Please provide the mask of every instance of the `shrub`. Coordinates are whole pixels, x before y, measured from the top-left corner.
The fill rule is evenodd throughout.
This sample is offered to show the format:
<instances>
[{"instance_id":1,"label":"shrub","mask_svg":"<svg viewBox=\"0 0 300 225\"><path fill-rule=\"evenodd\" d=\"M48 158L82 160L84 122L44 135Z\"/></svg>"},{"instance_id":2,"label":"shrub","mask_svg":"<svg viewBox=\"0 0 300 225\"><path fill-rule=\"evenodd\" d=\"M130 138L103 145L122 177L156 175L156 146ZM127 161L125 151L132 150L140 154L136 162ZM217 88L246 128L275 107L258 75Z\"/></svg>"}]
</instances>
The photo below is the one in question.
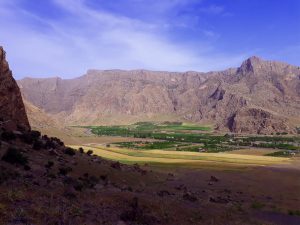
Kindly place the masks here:
<instances>
[{"instance_id":1,"label":"shrub","mask_svg":"<svg viewBox=\"0 0 300 225\"><path fill-rule=\"evenodd\" d=\"M265 204L258 202L254 202L251 204L251 208L256 209L261 209L266 206L265 205Z\"/></svg>"},{"instance_id":2,"label":"shrub","mask_svg":"<svg viewBox=\"0 0 300 225\"><path fill-rule=\"evenodd\" d=\"M4 131L1 136L2 139L6 141L15 140L16 138L16 136L13 132L9 131Z\"/></svg>"},{"instance_id":3,"label":"shrub","mask_svg":"<svg viewBox=\"0 0 300 225\"><path fill-rule=\"evenodd\" d=\"M66 175L73 170L72 169L71 167L61 167L63 168L59 168L59 174L64 175Z\"/></svg>"},{"instance_id":4,"label":"shrub","mask_svg":"<svg viewBox=\"0 0 300 225\"><path fill-rule=\"evenodd\" d=\"M44 166L48 169L49 169L54 166L54 162L50 161L48 161L48 163Z\"/></svg>"},{"instance_id":5,"label":"shrub","mask_svg":"<svg viewBox=\"0 0 300 225\"><path fill-rule=\"evenodd\" d=\"M60 139L55 137L51 137L50 139L51 141L56 143L61 146L65 145L64 144Z\"/></svg>"},{"instance_id":6,"label":"shrub","mask_svg":"<svg viewBox=\"0 0 300 225\"><path fill-rule=\"evenodd\" d=\"M1 184L7 181L7 180L14 179L20 176L21 175L17 172L8 170L8 169L4 167L0 167L0 184Z\"/></svg>"},{"instance_id":7,"label":"shrub","mask_svg":"<svg viewBox=\"0 0 300 225\"><path fill-rule=\"evenodd\" d=\"M19 149L13 148L8 148L8 149L2 158L3 161L13 164L22 165L24 166L27 165L28 161L27 157L23 156L23 155Z\"/></svg>"},{"instance_id":8,"label":"shrub","mask_svg":"<svg viewBox=\"0 0 300 225\"><path fill-rule=\"evenodd\" d=\"M28 144L32 144L33 143L33 139L31 135L29 134L31 133L24 133L21 135L21 139L24 143Z\"/></svg>"},{"instance_id":9,"label":"shrub","mask_svg":"<svg viewBox=\"0 0 300 225\"><path fill-rule=\"evenodd\" d=\"M43 147L43 143L39 140L35 140L33 144L33 149L35 150L39 150Z\"/></svg>"},{"instance_id":10,"label":"shrub","mask_svg":"<svg viewBox=\"0 0 300 225\"><path fill-rule=\"evenodd\" d=\"M46 135L44 135L43 134L42 139L47 140L50 138Z\"/></svg>"},{"instance_id":11,"label":"shrub","mask_svg":"<svg viewBox=\"0 0 300 225\"><path fill-rule=\"evenodd\" d=\"M93 153L93 151L92 150L88 150L87 153L88 155L92 155Z\"/></svg>"},{"instance_id":12,"label":"shrub","mask_svg":"<svg viewBox=\"0 0 300 225\"><path fill-rule=\"evenodd\" d=\"M30 131L30 135L34 141L35 140L36 140L40 138L41 136L41 132L39 131L32 130L34 131Z\"/></svg>"},{"instance_id":13,"label":"shrub","mask_svg":"<svg viewBox=\"0 0 300 225\"><path fill-rule=\"evenodd\" d=\"M31 167L27 165L24 165L24 170L28 171L31 170Z\"/></svg>"},{"instance_id":14,"label":"shrub","mask_svg":"<svg viewBox=\"0 0 300 225\"><path fill-rule=\"evenodd\" d=\"M84 153L84 149L81 147L80 146L79 151L80 153Z\"/></svg>"},{"instance_id":15,"label":"shrub","mask_svg":"<svg viewBox=\"0 0 300 225\"><path fill-rule=\"evenodd\" d=\"M40 138L41 134L39 131L28 131L30 132L26 132L21 135L21 139L26 143L28 144L32 144L32 143Z\"/></svg>"},{"instance_id":16,"label":"shrub","mask_svg":"<svg viewBox=\"0 0 300 225\"><path fill-rule=\"evenodd\" d=\"M54 142L52 140L48 139L47 139L45 144L45 148L48 149L55 148L56 146Z\"/></svg>"},{"instance_id":17,"label":"shrub","mask_svg":"<svg viewBox=\"0 0 300 225\"><path fill-rule=\"evenodd\" d=\"M292 216L300 216L300 210L288 210L288 214Z\"/></svg>"},{"instance_id":18,"label":"shrub","mask_svg":"<svg viewBox=\"0 0 300 225\"><path fill-rule=\"evenodd\" d=\"M66 154L72 156L76 154L75 150L71 148L66 148L64 152Z\"/></svg>"}]
</instances>

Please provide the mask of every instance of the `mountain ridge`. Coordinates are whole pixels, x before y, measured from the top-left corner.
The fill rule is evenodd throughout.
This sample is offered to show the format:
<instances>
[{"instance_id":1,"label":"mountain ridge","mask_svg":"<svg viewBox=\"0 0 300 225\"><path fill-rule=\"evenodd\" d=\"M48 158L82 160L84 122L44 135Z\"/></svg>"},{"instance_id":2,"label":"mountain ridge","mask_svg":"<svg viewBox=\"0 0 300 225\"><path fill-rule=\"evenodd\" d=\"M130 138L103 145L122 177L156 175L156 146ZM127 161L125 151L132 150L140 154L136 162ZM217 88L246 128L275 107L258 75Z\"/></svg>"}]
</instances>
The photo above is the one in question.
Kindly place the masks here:
<instances>
[{"instance_id":1,"label":"mountain ridge","mask_svg":"<svg viewBox=\"0 0 300 225\"><path fill-rule=\"evenodd\" d=\"M291 133L295 132L295 126L289 121L300 121L300 90L300 71L299 67L275 61L267 61L255 56L246 59L239 68L230 68L226 70L205 73L201 72L174 72L139 70L88 70L85 75L72 79L50 78L28 78L18 81L22 93L27 100L47 113L60 122L70 125L92 125L112 123L137 122L141 120L159 120L159 117L172 119L214 124L216 130L243 133L263 133L286 132ZM243 118L247 118L246 122Z\"/></svg>"},{"instance_id":2,"label":"mountain ridge","mask_svg":"<svg viewBox=\"0 0 300 225\"><path fill-rule=\"evenodd\" d=\"M230 67L226 69L222 70L212 70L205 72L194 70L178 71L158 70L144 69L140 68L134 69L99 69L94 68L92 69L87 69L85 74L69 78L64 78L60 76L55 75L47 77L34 77L26 76L18 80L31 79L55 79L68 80L75 79L92 74L96 72L147 72L164 73L185 74L195 73L200 74L211 74L221 72L229 71L233 71L237 70L249 61L253 64L255 64L255 60L257 62L261 62L273 64L281 64L282 66L300 68L300 66L296 65L290 64L286 62L275 60L267 60L259 56L255 55L254 55L245 59L240 65L241 66L234 67Z\"/></svg>"}]
</instances>

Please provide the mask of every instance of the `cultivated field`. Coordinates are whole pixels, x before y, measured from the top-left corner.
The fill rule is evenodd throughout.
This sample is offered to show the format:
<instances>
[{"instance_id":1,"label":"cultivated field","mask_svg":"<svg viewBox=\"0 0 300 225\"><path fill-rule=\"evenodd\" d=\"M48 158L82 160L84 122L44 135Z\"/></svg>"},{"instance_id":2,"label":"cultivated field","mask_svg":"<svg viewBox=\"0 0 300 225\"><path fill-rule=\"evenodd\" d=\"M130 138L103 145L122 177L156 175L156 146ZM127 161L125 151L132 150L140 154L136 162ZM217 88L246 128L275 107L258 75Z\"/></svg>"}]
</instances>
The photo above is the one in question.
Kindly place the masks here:
<instances>
[{"instance_id":1,"label":"cultivated field","mask_svg":"<svg viewBox=\"0 0 300 225\"><path fill-rule=\"evenodd\" d=\"M107 159L116 160L125 163L132 164L136 163L159 164L174 164L183 166L188 167L196 167L211 166L215 165L216 167L221 166L237 166L241 167L250 166L264 166L268 165L289 163L290 159L281 157L256 156L252 155L231 154L225 153L208 153L188 152L176 151L154 150L139 150L110 147L97 146L95 143L90 145L70 146L76 149L82 147L85 151L92 150L94 154L102 157Z\"/></svg>"},{"instance_id":2,"label":"cultivated field","mask_svg":"<svg viewBox=\"0 0 300 225\"><path fill-rule=\"evenodd\" d=\"M129 164L139 163L139 164L179 166L190 167L202 167L206 166L218 168L219 167L234 167L265 166L279 164L288 164L299 156L300 149L299 144L300 138L297 136L276 135L272 136L241 136L230 134L215 134L211 126L207 126L177 122L163 122L159 123L149 122L140 122L132 125L108 126L74 127L71 129L76 130L78 136L75 142L67 143L72 147L77 149L82 148L86 151L91 150L95 155Z\"/></svg>"}]
</instances>

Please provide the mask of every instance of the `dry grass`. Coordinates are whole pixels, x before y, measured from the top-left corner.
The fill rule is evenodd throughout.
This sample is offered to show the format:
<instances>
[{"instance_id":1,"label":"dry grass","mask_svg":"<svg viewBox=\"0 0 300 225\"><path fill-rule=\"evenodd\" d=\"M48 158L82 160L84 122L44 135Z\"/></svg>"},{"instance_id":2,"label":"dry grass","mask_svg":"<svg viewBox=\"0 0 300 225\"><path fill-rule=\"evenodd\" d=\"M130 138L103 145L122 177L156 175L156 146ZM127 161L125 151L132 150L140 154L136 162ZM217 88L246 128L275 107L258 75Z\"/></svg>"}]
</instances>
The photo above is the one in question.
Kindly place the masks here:
<instances>
[{"instance_id":1,"label":"dry grass","mask_svg":"<svg viewBox=\"0 0 300 225\"><path fill-rule=\"evenodd\" d=\"M267 154L273 153L277 151L278 151L278 149L274 149L258 148L250 148L252 149L248 148L250 149L244 149L234 150L227 153L230 154L235 154L246 155L250 155L263 156Z\"/></svg>"},{"instance_id":2,"label":"dry grass","mask_svg":"<svg viewBox=\"0 0 300 225\"><path fill-rule=\"evenodd\" d=\"M275 157L248 155L221 153L208 153L186 152L171 151L155 150L147 150L143 151L139 150L135 150L112 147L108 148L100 146L78 145L70 146L77 149L82 146L86 150L91 149L95 154L108 159L115 160L127 163L138 163L161 164L183 164L188 167L193 165L193 167L198 166L200 167L204 165L210 164L214 164L217 166L221 164L227 165L248 166L264 166L278 164L284 164L289 162L289 159L285 158Z\"/></svg>"}]
</instances>

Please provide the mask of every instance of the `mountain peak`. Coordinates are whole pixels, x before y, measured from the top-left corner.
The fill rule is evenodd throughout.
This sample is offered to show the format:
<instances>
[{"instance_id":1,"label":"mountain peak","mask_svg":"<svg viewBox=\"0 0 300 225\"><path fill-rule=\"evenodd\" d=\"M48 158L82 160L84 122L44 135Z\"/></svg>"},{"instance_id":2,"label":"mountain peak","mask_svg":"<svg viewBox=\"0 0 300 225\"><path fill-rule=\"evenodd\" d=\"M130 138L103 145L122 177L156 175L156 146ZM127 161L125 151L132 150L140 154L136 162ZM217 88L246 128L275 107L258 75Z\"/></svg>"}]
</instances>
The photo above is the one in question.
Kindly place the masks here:
<instances>
[{"instance_id":1,"label":"mountain peak","mask_svg":"<svg viewBox=\"0 0 300 225\"><path fill-rule=\"evenodd\" d=\"M261 68L262 68L266 61L265 61L261 58L256 56L252 56L244 61L239 69L240 72L254 72Z\"/></svg>"},{"instance_id":2,"label":"mountain peak","mask_svg":"<svg viewBox=\"0 0 300 225\"><path fill-rule=\"evenodd\" d=\"M257 56L253 56L249 57L246 61L256 62L263 61L265 61L263 59Z\"/></svg>"}]
</instances>

